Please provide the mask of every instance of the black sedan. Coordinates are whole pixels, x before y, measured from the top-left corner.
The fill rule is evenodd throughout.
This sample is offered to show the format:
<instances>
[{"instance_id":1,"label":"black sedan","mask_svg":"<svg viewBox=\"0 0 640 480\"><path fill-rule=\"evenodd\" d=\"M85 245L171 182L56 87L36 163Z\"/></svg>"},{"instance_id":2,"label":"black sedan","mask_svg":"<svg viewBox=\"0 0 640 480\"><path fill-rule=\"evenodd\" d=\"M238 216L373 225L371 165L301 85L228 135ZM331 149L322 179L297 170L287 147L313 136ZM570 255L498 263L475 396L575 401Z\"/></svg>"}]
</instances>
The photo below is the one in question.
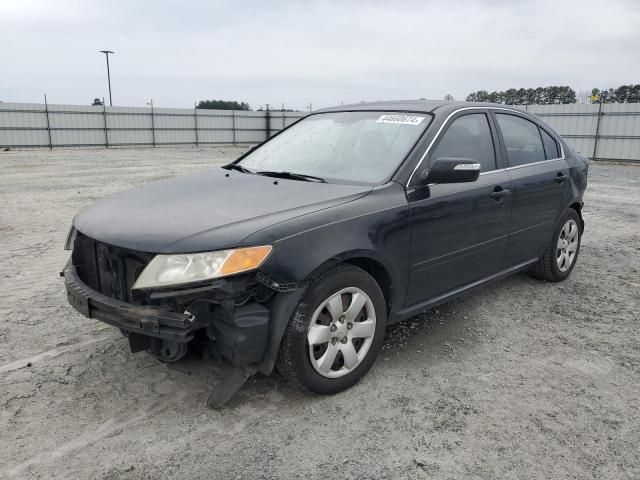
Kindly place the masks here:
<instances>
[{"instance_id":1,"label":"black sedan","mask_svg":"<svg viewBox=\"0 0 640 480\"><path fill-rule=\"evenodd\" d=\"M185 356L189 343L204 345L245 371L269 374L275 368L289 381L312 392L332 394L354 385L372 366L383 341L385 327L495 280L526 269L539 278L555 282L567 279L576 264L584 225L581 214L589 161L577 154L552 128L528 112L502 105L455 102L399 101L342 106L314 112L224 167L147 186L106 198L75 217L66 248L74 250L64 273L69 302L83 314L120 328L128 337L132 351L146 350L162 361L173 362Z\"/></svg>"}]
</instances>

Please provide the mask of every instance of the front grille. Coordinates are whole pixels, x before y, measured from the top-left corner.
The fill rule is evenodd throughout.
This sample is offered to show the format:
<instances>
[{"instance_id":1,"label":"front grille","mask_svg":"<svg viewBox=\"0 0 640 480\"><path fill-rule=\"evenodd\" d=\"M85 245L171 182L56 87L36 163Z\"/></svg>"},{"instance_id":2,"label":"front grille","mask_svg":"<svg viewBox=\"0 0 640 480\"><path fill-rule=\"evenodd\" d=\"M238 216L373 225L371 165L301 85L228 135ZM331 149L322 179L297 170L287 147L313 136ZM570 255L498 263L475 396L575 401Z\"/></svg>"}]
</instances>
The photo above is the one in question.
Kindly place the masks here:
<instances>
[{"instance_id":1,"label":"front grille","mask_svg":"<svg viewBox=\"0 0 640 480\"><path fill-rule=\"evenodd\" d=\"M152 258L153 254L125 249L96 241L78 232L74 245L72 256L73 262L82 281L87 284L90 288L110 297L123 301L133 303L139 303L132 292L132 287L139 275Z\"/></svg>"}]
</instances>

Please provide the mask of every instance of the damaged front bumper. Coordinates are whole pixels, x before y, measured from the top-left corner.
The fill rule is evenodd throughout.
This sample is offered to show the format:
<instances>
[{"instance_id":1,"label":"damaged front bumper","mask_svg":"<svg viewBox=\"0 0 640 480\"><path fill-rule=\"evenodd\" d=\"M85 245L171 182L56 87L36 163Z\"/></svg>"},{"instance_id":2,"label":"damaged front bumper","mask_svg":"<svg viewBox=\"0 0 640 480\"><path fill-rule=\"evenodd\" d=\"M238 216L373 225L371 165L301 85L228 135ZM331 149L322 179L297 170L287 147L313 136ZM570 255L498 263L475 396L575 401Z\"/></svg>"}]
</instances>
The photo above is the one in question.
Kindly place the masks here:
<instances>
[{"instance_id":1,"label":"damaged front bumper","mask_svg":"<svg viewBox=\"0 0 640 480\"><path fill-rule=\"evenodd\" d=\"M88 318L93 318L127 331L157 338L185 343L193 338L193 333L204 326L195 320L191 314L185 313L170 312L160 307L133 305L107 296L88 287L80 278L74 266L69 262L63 271L68 301L75 309Z\"/></svg>"},{"instance_id":2,"label":"damaged front bumper","mask_svg":"<svg viewBox=\"0 0 640 480\"><path fill-rule=\"evenodd\" d=\"M203 302L181 313L159 305L136 305L115 299L94 290L82 281L74 265L70 260L62 273L64 277L68 301L78 311L87 317L95 319L119 328L128 333L132 351L144 350L147 344L151 345L152 338L185 344L192 340L198 330L205 330L207 336L219 353L236 365L247 365L261 362L264 359L269 340L269 311L262 303L248 302L240 306L234 305L233 300L216 304Z\"/></svg>"}]
</instances>

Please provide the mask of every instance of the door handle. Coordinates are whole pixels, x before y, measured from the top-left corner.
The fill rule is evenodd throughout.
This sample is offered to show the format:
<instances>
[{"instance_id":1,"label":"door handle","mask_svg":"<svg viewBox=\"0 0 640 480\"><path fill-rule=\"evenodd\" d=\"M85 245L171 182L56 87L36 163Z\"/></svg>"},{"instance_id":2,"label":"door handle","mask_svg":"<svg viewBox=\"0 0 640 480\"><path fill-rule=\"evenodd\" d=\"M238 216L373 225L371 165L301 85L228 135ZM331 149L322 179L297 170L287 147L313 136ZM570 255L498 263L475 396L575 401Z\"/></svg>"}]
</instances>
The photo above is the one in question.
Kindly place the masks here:
<instances>
[{"instance_id":1,"label":"door handle","mask_svg":"<svg viewBox=\"0 0 640 480\"><path fill-rule=\"evenodd\" d=\"M497 201L497 202L501 202L504 197L510 195L511 193L510 189L505 189L500 186L495 186L494 191L490 193L490 197Z\"/></svg>"},{"instance_id":2,"label":"door handle","mask_svg":"<svg viewBox=\"0 0 640 480\"><path fill-rule=\"evenodd\" d=\"M557 183L562 184L568 177L569 176L562 173L563 172L558 172L555 178L554 179Z\"/></svg>"}]
</instances>

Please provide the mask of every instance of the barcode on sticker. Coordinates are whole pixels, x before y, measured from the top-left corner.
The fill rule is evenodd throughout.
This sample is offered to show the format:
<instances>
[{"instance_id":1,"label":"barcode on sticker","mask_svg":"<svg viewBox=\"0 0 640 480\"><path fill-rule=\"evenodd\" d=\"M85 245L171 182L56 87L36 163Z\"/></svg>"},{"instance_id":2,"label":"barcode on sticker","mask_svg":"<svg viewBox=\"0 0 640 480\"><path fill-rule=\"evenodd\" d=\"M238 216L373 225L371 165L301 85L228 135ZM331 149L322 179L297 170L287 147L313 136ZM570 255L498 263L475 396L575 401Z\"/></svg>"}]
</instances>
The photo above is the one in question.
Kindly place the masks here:
<instances>
[{"instance_id":1,"label":"barcode on sticker","mask_svg":"<svg viewBox=\"0 0 640 480\"><path fill-rule=\"evenodd\" d=\"M386 123L399 124L414 125L418 125L424 120L425 116L421 116L398 114L386 114L379 117L376 121L376 123Z\"/></svg>"}]
</instances>

